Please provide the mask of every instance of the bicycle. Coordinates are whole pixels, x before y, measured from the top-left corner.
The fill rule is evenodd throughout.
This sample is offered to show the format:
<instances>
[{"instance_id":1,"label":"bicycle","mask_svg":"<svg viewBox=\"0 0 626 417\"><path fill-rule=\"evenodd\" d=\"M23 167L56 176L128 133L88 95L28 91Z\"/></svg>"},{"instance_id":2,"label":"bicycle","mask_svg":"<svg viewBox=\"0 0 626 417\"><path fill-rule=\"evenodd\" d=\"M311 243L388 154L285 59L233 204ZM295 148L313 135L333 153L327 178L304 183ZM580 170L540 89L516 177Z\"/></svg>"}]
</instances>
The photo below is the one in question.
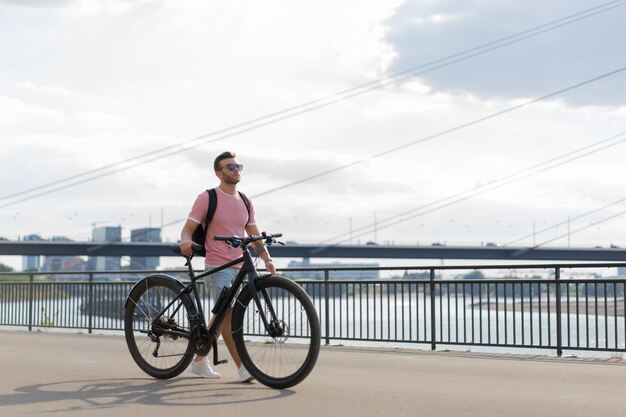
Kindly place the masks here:
<instances>
[{"instance_id":1,"label":"bicycle","mask_svg":"<svg viewBox=\"0 0 626 417\"><path fill-rule=\"evenodd\" d=\"M125 304L125 337L131 355L140 368L150 376L166 380L180 375L190 364L195 354L205 356L213 347L213 361L215 365L227 362L218 360L216 336L228 307L233 306L231 325L235 344L243 365L254 378L268 387L282 389L296 385L309 375L316 363L320 347L320 324L314 305L306 292L295 282L285 276L258 273L247 245L261 240L268 245L275 243L282 234L264 234L243 237L231 236L215 236L216 240L223 241L232 247L242 249L242 256L233 261L195 276L191 263L192 256L186 257L190 283L186 285L171 276L164 274L151 274L139 281L130 291ZM230 288L224 287L212 310L214 317L207 328L196 280L241 263L243 264ZM202 247L194 243L192 248L195 255ZM172 249L180 255L180 245L173 245Z\"/></svg>"}]
</instances>

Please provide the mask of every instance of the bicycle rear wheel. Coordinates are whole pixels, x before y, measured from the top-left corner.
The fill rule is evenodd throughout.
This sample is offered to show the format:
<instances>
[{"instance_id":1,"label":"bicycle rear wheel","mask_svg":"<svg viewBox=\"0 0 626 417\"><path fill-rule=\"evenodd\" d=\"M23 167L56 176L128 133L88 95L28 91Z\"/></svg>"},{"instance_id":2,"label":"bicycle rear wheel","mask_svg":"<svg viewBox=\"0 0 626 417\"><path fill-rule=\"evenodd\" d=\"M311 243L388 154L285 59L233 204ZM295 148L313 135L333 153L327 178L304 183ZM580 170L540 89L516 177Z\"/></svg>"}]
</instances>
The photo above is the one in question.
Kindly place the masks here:
<instances>
[{"instance_id":1,"label":"bicycle rear wheel","mask_svg":"<svg viewBox=\"0 0 626 417\"><path fill-rule=\"evenodd\" d=\"M320 347L320 329L319 320L313 304L305 291L297 284L286 277L278 276L270 276L256 281L263 312L268 321L272 320L271 309L276 313L276 319L270 323L270 333L266 330L259 311L252 298L250 287L246 288L237 299L234 307L232 319L233 338L238 352L244 366L259 382L273 388L284 389L300 383L311 371L316 363Z\"/></svg>"},{"instance_id":2,"label":"bicycle rear wheel","mask_svg":"<svg viewBox=\"0 0 626 417\"><path fill-rule=\"evenodd\" d=\"M168 307L171 301L176 298L183 286L180 282L166 275L151 275L139 282L131 291L127 299L125 315L125 337L131 355L140 368L149 375L161 379L167 379L177 376L185 370L193 358L193 352L190 336L189 314L192 307L191 301L184 295Z\"/></svg>"}]
</instances>

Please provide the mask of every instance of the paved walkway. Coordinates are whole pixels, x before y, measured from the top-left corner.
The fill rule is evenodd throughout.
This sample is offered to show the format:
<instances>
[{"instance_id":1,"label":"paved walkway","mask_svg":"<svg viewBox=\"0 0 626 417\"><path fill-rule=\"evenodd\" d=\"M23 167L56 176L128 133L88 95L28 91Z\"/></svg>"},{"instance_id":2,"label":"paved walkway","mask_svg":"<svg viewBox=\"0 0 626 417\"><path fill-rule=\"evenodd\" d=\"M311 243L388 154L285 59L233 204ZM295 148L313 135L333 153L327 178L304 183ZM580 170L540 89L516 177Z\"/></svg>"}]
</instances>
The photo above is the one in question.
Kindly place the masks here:
<instances>
[{"instance_id":1,"label":"paved walkway","mask_svg":"<svg viewBox=\"0 0 626 417\"><path fill-rule=\"evenodd\" d=\"M258 383L234 384L235 372L232 364L222 365L218 370L224 375L221 380L207 380L185 375L166 381L149 378L132 362L122 337L115 336L14 332L0 332L0 415L5 416L101 416L106 417L147 416L270 416L274 417L397 416L453 417L604 416L626 414L626 361L569 359L522 356L337 347L323 347L316 370L302 383L288 391L270 390Z\"/></svg>"}]
</instances>

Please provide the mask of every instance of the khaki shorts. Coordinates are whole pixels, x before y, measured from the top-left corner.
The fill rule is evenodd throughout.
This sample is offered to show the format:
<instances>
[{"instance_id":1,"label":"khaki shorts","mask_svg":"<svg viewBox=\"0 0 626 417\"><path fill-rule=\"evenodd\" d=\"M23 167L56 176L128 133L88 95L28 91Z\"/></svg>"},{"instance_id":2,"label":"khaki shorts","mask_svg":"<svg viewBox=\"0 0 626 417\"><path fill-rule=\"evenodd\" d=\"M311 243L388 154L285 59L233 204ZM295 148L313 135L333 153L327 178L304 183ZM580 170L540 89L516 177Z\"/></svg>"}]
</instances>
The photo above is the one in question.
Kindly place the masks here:
<instances>
[{"instance_id":1,"label":"khaki shorts","mask_svg":"<svg viewBox=\"0 0 626 417\"><path fill-rule=\"evenodd\" d=\"M237 275L240 269L228 268L210 275L204 278L205 284L209 292L211 298L214 304L215 304L221 292L224 287L231 287L233 281ZM206 266L204 271L208 271L217 267L211 266Z\"/></svg>"}]
</instances>

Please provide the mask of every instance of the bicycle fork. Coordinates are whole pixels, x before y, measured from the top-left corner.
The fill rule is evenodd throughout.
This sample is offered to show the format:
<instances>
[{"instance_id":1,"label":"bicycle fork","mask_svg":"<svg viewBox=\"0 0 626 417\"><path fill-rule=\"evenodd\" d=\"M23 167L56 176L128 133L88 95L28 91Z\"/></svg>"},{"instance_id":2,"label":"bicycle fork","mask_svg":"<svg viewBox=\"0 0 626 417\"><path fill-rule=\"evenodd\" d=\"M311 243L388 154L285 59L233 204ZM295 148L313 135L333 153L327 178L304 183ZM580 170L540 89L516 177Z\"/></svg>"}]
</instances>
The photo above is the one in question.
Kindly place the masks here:
<instances>
[{"instance_id":1,"label":"bicycle fork","mask_svg":"<svg viewBox=\"0 0 626 417\"><path fill-rule=\"evenodd\" d=\"M280 323L278 319L270 297L268 292L264 289L259 292L256 288L256 280L258 277L249 282L252 297L265 329L270 337L275 338L283 336L284 332L284 329L280 327ZM263 305L259 296L260 293L265 304Z\"/></svg>"}]
</instances>

